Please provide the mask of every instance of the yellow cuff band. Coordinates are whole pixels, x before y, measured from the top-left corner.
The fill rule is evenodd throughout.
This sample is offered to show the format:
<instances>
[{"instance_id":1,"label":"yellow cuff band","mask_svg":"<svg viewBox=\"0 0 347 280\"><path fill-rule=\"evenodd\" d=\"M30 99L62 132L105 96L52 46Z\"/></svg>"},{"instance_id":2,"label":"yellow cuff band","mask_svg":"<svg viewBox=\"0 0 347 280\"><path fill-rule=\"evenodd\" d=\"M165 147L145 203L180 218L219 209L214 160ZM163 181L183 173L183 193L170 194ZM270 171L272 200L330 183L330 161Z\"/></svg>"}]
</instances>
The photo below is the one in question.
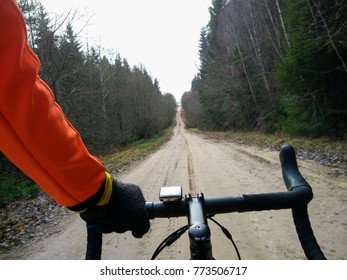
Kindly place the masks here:
<instances>
[{"instance_id":1,"label":"yellow cuff band","mask_svg":"<svg viewBox=\"0 0 347 280\"><path fill-rule=\"evenodd\" d=\"M75 212L80 214L88 210L88 208L86 208L80 211L75 211Z\"/></svg>"},{"instance_id":2,"label":"yellow cuff band","mask_svg":"<svg viewBox=\"0 0 347 280\"><path fill-rule=\"evenodd\" d=\"M107 204L108 204L109 201L112 193L112 185L113 181L112 177L109 173L105 172L106 174L105 185L105 189L103 195L97 204L99 206L103 206Z\"/></svg>"}]
</instances>

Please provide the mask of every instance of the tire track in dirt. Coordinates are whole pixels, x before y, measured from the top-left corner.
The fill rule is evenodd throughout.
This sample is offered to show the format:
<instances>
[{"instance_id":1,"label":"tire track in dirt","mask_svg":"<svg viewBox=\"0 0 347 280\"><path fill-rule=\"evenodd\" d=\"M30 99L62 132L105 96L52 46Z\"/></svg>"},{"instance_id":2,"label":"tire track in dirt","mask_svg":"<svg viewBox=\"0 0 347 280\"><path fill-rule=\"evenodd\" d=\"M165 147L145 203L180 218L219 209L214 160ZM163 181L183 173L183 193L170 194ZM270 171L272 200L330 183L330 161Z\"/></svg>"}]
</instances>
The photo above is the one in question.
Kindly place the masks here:
<instances>
[{"instance_id":1,"label":"tire track in dirt","mask_svg":"<svg viewBox=\"0 0 347 280\"><path fill-rule=\"evenodd\" d=\"M189 192L193 194L197 193L196 192L196 186L195 179L194 166L192 154L190 149L189 144L186 138L186 137L183 136L185 143L185 147L187 155L187 167L189 182Z\"/></svg>"},{"instance_id":2,"label":"tire track in dirt","mask_svg":"<svg viewBox=\"0 0 347 280\"><path fill-rule=\"evenodd\" d=\"M196 192L195 181L194 169L192 157L187 141L186 140L187 150L188 150L187 153L188 168L189 186L189 190L191 193L195 193Z\"/></svg>"}]
</instances>

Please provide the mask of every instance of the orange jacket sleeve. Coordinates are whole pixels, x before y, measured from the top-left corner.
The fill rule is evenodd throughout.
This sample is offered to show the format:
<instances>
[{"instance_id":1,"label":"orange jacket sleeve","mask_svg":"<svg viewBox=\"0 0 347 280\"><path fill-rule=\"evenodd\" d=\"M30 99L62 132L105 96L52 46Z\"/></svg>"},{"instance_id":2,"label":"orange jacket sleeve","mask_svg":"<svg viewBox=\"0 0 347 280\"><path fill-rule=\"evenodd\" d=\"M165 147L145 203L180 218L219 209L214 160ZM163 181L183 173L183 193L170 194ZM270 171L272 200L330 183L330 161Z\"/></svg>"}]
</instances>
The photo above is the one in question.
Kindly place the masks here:
<instances>
[{"instance_id":1,"label":"orange jacket sleeve","mask_svg":"<svg viewBox=\"0 0 347 280\"><path fill-rule=\"evenodd\" d=\"M60 204L66 206L72 206L84 201L97 192L105 178L104 166L97 158L92 156L85 147L79 134L67 120L61 109L55 101L51 90L38 76L40 62L29 46L27 40L27 32L24 19L14 0L0 0L0 150L15 164Z\"/></svg>"}]
</instances>

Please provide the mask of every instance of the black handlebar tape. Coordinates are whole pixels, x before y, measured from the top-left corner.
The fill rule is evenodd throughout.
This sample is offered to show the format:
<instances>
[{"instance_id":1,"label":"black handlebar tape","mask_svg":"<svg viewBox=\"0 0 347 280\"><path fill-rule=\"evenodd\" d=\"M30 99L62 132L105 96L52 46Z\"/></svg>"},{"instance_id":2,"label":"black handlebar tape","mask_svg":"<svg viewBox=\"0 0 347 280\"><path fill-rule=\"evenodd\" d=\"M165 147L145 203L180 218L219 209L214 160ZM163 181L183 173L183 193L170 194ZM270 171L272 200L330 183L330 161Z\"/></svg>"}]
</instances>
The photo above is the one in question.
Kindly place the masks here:
<instances>
[{"instance_id":1,"label":"black handlebar tape","mask_svg":"<svg viewBox=\"0 0 347 280\"><path fill-rule=\"evenodd\" d=\"M281 147L280 154L280 159L282 171L283 178L288 191L290 191L297 187L305 186L310 188L310 186L301 174L298 168L297 163L295 152L294 148L290 145L284 145Z\"/></svg>"},{"instance_id":2,"label":"black handlebar tape","mask_svg":"<svg viewBox=\"0 0 347 280\"><path fill-rule=\"evenodd\" d=\"M101 260L102 244L102 233L98 232L95 226L87 223L87 247L85 259L88 260Z\"/></svg>"},{"instance_id":3,"label":"black handlebar tape","mask_svg":"<svg viewBox=\"0 0 347 280\"><path fill-rule=\"evenodd\" d=\"M281 147L280 156L281 165L283 178L288 192L271 193L265 194L244 195L245 205L244 211L254 211L291 208L306 204L310 202L313 196L312 190L310 186L301 174L298 168L294 148L288 144Z\"/></svg>"},{"instance_id":4,"label":"black handlebar tape","mask_svg":"<svg viewBox=\"0 0 347 280\"><path fill-rule=\"evenodd\" d=\"M314 235L309 219L307 208L308 200L307 203L298 202L295 207L292 207L292 213L294 222L298 236L307 259L312 260L322 260L326 259L319 246ZM295 151L293 147L289 145L285 145L281 147L280 156L283 177L284 181L289 193L296 192L301 193L305 191L308 193L311 192L311 200L313 196L313 194L310 186L307 182L303 177L299 171L295 154Z\"/></svg>"},{"instance_id":5,"label":"black handlebar tape","mask_svg":"<svg viewBox=\"0 0 347 280\"><path fill-rule=\"evenodd\" d=\"M321 250L319 245L315 237L310 223L307 208L307 204L299 207L293 208L292 211L294 222L299 239L306 256L308 260L326 260L326 258Z\"/></svg>"},{"instance_id":6,"label":"black handlebar tape","mask_svg":"<svg viewBox=\"0 0 347 280\"><path fill-rule=\"evenodd\" d=\"M244 194L243 196L244 200L243 209L240 209L240 212L270 210L289 209L301 205L305 205L311 201L313 194L311 188L298 188L288 192L283 192L260 194L252 194L248 195Z\"/></svg>"}]
</instances>

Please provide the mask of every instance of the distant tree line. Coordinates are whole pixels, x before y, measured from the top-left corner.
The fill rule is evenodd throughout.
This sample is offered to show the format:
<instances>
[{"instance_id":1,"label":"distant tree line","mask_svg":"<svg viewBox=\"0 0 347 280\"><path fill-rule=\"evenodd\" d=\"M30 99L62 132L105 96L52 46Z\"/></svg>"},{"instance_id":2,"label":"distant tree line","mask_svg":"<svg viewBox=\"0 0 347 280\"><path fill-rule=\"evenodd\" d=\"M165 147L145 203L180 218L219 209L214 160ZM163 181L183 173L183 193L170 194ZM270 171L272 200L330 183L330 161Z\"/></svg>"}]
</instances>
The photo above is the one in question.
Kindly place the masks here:
<instances>
[{"instance_id":1,"label":"distant tree line","mask_svg":"<svg viewBox=\"0 0 347 280\"><path fill-rule=\"evenodd\" d=\"M29 43L41 61L41 67L40 76L52 89L57 102L62 108L67 117L80 133L87 147L95 153L105 152L114 147L123 146L140 139L149 138L160 133L173 123L176 107L176 101L172 94L162 94L157 80L152 78L142 65L130 67L126 59L110 51L107 56L101 47L82 46L77 34L73 31L73 14L62 17L57 21L51 18L40 1L17 0L17 2L26 19ZM0 154L0 171L8 169L8 164L4 156Z\"/></svg>"},{"instance_id":2,"label":"distant tree line","mask_svg":"<svg viewBox=\"0 0 347 280\"><path fill-rule=\"evenodd\" d=\"M163 95L160 90L158 81L150 76L143 65L130 67L126 59L117 54L106 56L100 47L87 47L84 51L76 33L74 32L71 21L67 21L65 30L58 36L57 27L61 28L59 23L52 24L47 12L40 1L19 0L19 4L26 18L27 22L30 44L40 59L42 64L40 76L52 89L56 99L69 119L78 130L89 147L96 150L127 144L142 138L148 138L160 132L171 124L175 113L176 103L172 94Z\"/></svg>"},{"instance_id":3,"label":"distant tree line","mask_svg":"<svg viewBox=\"0 0 347 280\"><path fill-rule=\"evenodd\" d=\"M192 82L191 91L184 93L181 101L185 114L187 125L217 130L254 130L271 133L276 132L285 132L291 135L346 137L347 133L347 2L343 0L213 0L210 9L210 20L207 26L201 30L200 45L200 70Z\"/></svg>"}]
</instances>

